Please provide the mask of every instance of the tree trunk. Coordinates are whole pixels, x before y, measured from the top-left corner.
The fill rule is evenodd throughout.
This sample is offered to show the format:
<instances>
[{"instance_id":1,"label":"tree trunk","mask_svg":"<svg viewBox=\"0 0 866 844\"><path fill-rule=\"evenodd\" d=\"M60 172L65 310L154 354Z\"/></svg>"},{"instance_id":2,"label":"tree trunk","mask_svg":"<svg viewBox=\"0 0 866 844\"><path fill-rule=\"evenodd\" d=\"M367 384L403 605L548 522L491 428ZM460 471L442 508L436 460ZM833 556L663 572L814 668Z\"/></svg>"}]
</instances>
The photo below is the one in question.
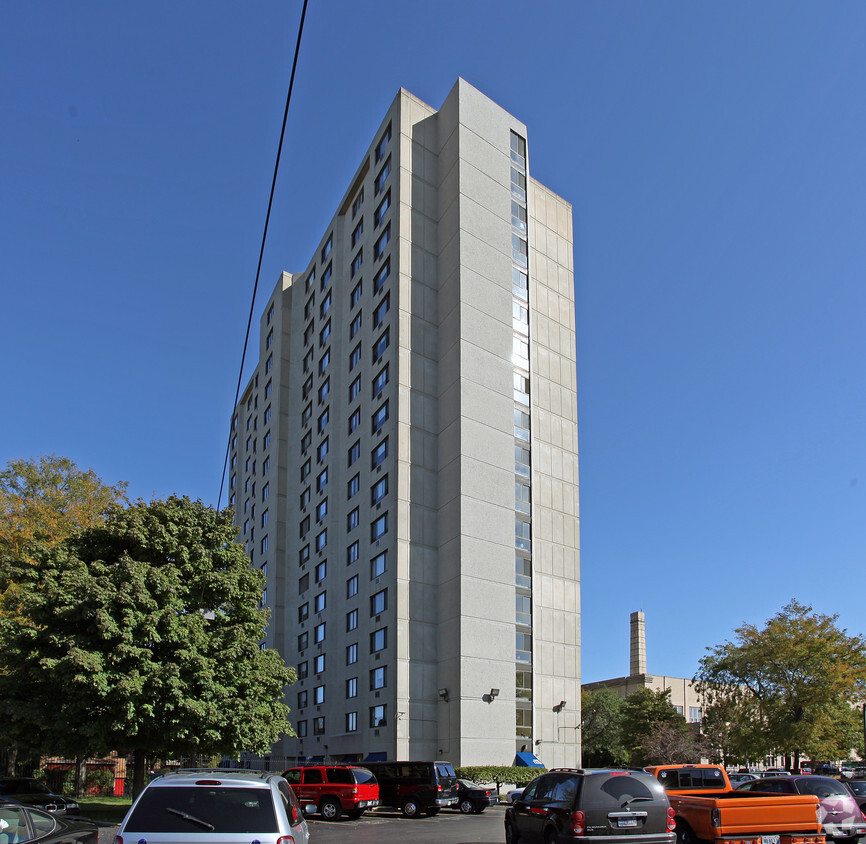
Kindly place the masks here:
<instances>
[{"instance_id":1,"label":"tree trunk","mask_svg":"<svg viewBox=\"0 0 866 844\"><path fill-rule=\"evenodd\" d=\"M134 801L144 788L145 784L146 756L144 749L135 749L134 754L133 781L132 788L132 797Z\"/></svg>"},{"instance_id":2,"label":"tree trunk","mask_svg":"<svg viewBox=\"0 0 866 844\"><path fill-rule=\"evenodd\" d=\"M74 793L76 797L82 797L85 793L85 789L87 769L86 757L82 756L77 756L75 766L75 786Z\"/></svg>"},{"instance_id":3,"label":"tree trunk","mask_svg":"<svg viewBox=\"0 0 866 844\"><path fill-rule=\"evenodd\" d=\"M16 772L16 766L18 754L18 748L17 744L11 744L7 746L6 759L6 765L5 774L8 776L15 776Z\"/></svg>"}]
</instances>

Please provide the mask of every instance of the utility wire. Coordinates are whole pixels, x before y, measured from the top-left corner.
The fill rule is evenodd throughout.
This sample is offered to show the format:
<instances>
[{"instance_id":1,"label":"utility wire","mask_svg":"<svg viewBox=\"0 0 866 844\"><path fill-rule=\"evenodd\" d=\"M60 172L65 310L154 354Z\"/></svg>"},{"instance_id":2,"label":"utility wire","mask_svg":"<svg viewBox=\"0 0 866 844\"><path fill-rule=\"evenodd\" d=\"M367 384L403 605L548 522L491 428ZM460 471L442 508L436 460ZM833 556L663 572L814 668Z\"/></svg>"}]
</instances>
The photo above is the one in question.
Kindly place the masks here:
<instances>
[{"instance_id":1,"label":"utility wire","mask_svg":"<svg viewBox=\"0 0 866 844\"><path fill-rule=\"evenodd\" d=\"M241 389L245 360L254 312L255 303L269 223L275 191L281 154L298 60L308 0L304 0L298 31L291 73L274 170L262 239L245 337L234 403L234 407L237 407ZM231 445L232 430L230 430L227 442L226 451L217 505L219 509L223 492Z\"/></svg>"}]
</instances>

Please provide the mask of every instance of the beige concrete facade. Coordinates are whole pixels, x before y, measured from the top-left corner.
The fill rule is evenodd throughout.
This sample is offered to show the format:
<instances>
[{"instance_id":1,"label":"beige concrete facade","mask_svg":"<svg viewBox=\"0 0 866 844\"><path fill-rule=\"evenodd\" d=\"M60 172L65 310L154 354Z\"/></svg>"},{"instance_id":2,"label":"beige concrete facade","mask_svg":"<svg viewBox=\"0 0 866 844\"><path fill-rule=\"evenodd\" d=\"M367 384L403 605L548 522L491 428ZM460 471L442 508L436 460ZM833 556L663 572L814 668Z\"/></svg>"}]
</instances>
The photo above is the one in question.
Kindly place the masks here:
<instances>
[{"instance_id":1,"label":"beige concrete facade","mask_svg":"<svg viewBox=\"0 0 866 844\"><path fill-rule=\"evenodd\" d=\"M261 317L259 362L233 418L231 501L254 564L266 570L271 623L266 639L304 674L287 694L297 738L286 739L274 754L289 757L448 759L456 764L511 764L517 749L534 747L548 766L580 764L580 599L578 470L572 206L529 177L526 127L463 80L459 80L438 112L402 89L397 95L306 270L281 276Z\"/></svg>"}]
</instances>

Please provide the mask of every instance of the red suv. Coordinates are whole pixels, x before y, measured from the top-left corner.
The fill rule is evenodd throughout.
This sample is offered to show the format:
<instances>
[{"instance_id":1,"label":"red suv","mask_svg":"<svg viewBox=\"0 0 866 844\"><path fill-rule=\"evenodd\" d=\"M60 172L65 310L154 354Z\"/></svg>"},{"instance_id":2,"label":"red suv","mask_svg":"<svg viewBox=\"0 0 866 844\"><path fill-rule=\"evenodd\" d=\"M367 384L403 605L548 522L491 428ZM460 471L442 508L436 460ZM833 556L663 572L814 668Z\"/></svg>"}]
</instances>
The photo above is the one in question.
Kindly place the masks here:
<instances>
[{"instance_id":1,"label":"red suv","mask_svg":"<svg viewBox=\"0 0 866 844\"><path fill-rule=\"evenodd\" d=\"M355 766L306 766L286 770L282 775L290 784L301 805L315 804L323 819L337 821L345 811L349 818L357 819L368 809L379 805L379 786L375 776L367 768Z\"/></svg>"}]
</instances>

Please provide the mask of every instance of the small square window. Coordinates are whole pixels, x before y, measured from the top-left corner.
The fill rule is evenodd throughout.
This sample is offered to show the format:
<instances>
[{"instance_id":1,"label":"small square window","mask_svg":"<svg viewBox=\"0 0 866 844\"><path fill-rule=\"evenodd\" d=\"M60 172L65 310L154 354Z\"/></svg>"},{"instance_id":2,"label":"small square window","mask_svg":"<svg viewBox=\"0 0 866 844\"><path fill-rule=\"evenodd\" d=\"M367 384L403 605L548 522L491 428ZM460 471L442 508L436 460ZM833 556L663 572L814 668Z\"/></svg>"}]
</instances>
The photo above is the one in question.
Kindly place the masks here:
<instances>
[{"instance_id":1,"label":"small square window","mask_svg":"<svg viewBox=\"0 0 866 844\"><path fill-rule=\"evenodd\" d=\"M371 487L371 504L375 505L381 501L387 495L389 487L389 481L387 473Z\"/></svg>"},{"instance_id":2,"label":"small square window","mask_svg":"<svg viewBox=\"0 0 866 844\"><path fill-rule=\"evenodd\" d=\"M315 657L314 662L314 674L321 674L325 671L326 655L324 654L320 654Z\"/></svg>"},{"instance_id":3,"label":"small square window","mask_svg":"<svg viewBox=\"0 0 866 844\"><path fill-rule=\"evenodd\" d=\"M372 558L371 563L371 579L374 579L384 574L388 569L388 551L384 551Z\"/></svg>"},{"instance_id":4,"label":"small square window","mask_svg":"<svg viewBox=\"0 0 866 844\"><path fill-rule=\"evenodd\" d=\"M358 647L357 643L349 645L346 649L346 664L348 665L357 663L358 659Z\"/></svg>"},{"instance_id":5,"label":"small square window","mask_svg":"<svg viewBox=\"0 0 866 844\"><path fill-rule=\"evenodd\" d=\"M358 728L357 713L356 711L346 713L345 730L347 732L356 732Z\"/></svg>"},{"instance_id":6,"label":"small square window","mask_svg":"<svg viewBox=\"0 0 866 844\"><path fill-rule=\"evenodd\" d=\"M349 632L356 629L358 626L358 609L353 609L346 614L346 631Z\"/></svg>"},{"instance_id":7,"label":"small square window","mask_svg":"<svg viewBox=\"0 0 866 844\"><path fill-rule=\"evenodd\" d=\"M317 535L315 541L315 545L317 552L323 551L327 544L327 529L324 529ZM386 529L387 531L387 524Z\"/></svg>"},{"instance_id":8,"label":"small square window","mask_svg":"<svg viewBox=\"0 0 866 844\"><path fill-rule=\"evenodd\" d=\"M374 469L383 463L387 457L388 453L388 437L385 437L385 439L378 443L371 452L371 468Z\"/></svg>"},{"instance_id":9,"label":"small square window","mask_svg":"<svg viewBox=\"0 0 866 844\"><path fill-rule=\"evenodd\" d=\"M388 513L386 512L371 523L371 541L375 542L381 539L388 531Z\"/></svg>"},{"instance_id":10,"label":"small square window","mask_svg":"<svg viewBox=\"0 0 866 844\"><path fill-rule=\"evenodd\" d=\"M370 615L373 616L379 615L387 609L388 603L388 591L387 588L376 593L370 597Z\"/></svg>"},{"instance_id":11,"label":"small square window","mask_svg":"<svg viewBox=\"0 0 866 844\"><path fill-rule=\"evenodd\" d=\"M359 508L355 507L349 513L347 517L347 532L350 532L359 526Z\"/></svg>"},{"instance_id":12,"label":"small square window","mask_svg":"<svg viewBox=\"0 0 866 844\"><path fill-rule=\"evenodd\" d=\"M356 494L358 493L360 486L360 475L356 474L347 484L347 498L350 499Z\"/></svg>"},{"instance_id":13,"label":"small square window","mask_svg":"<svg viewBox=\"0 0 866 844\"><path fill-rule=\"evenodd\" d=\"M357 677L353 677L346 680L346 698L348 699L353 698L357 696L358 690Z\"/></svg>"},{"instance_id":14,"label":"small square window","mask_svg":"<svg viewBox=\"0 0 866 844\"><path fill-rule=\"evenodd\" d=\"M357 540L347 547L347 565L350 565L358 561L359 557L359 542Z\"/></svg>"},{"instance_id":15,"label":"small square window","mask_svg":"<svg viewBox=\"0 0 866 844\"><path fill-rule=\"evenodd\" d=\"M370 708L370 728L376 728L388 725L387 724L387 705L382 704Z\"/></svg>"},{"instance_id":16,"label":"small square window","mask_svg":"<svg viewBox=\"0 0 866 844\"><path fill-rule=\"evenodd\" d=\"M327 561L323 561L316 565L315 572L315 579L316 583L323 581L327 573Z\"/></svg>"},{"instance_id":17,"label":"small square window","mask_svg":"<svg viewBox=\"0 0 866 844\"><path fill-rule=\"evenodd\" d=\"M354 575L347 580L347 598L350 598L358 594L358 575Z\"/></svg>"}]
</instances>

